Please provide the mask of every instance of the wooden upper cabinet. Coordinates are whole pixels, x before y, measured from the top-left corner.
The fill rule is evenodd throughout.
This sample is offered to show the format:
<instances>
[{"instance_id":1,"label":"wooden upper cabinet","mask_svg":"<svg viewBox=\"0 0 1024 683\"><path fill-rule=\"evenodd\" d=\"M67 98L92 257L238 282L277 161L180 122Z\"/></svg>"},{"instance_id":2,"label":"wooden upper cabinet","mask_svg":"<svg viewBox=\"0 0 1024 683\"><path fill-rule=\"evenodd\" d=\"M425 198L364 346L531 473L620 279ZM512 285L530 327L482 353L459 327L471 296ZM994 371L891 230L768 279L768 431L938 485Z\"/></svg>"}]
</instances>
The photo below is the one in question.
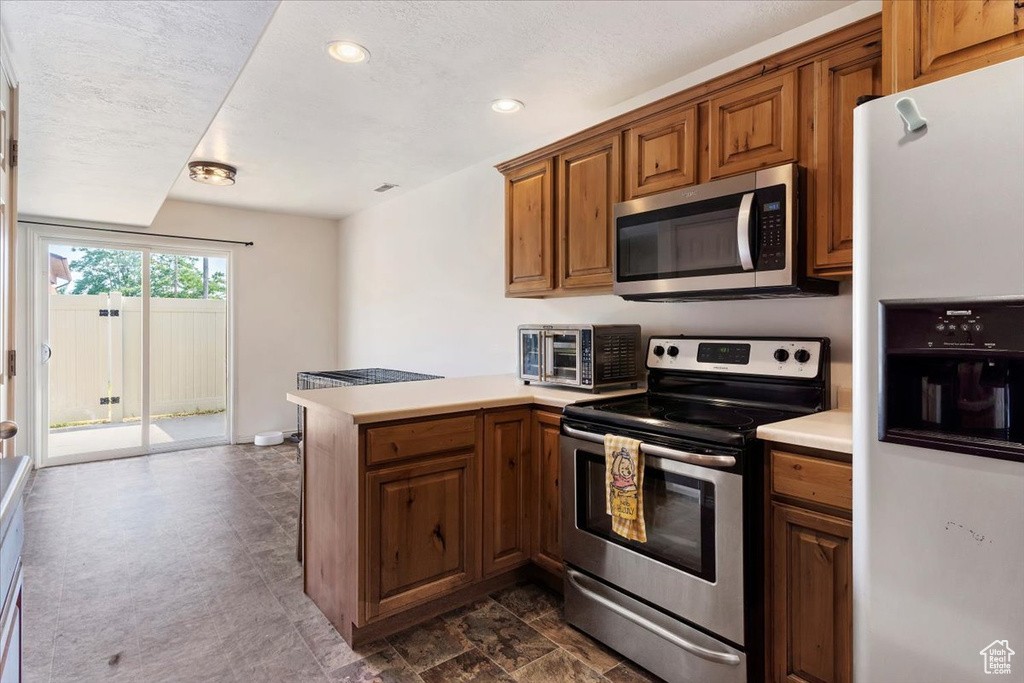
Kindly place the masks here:
<instances>
[{"instance_id":1,"label":"wooden upper cabinet","mask_svg":"<svg viewBox=\"0 0 1024 683\"><path fill-rule=\"evenodd\" d=\"M531 410L527 409L485 413L484 421L483 478L483 574L489 575L510 569L529 560L528 499L530 486L528 461L531 451Z\"/></svg>"},{"instance_id":2,"label":"wooden upper cabinet","mask_svg":"<svg viewBox=\"0 0 1024 683\"><path fill-rule=\"evenodd\" d=\"M611 289L613 268L612 260L614 223L613 218L613 207L621 198L621 164L620 133L611 135L571 147L558 155L558 192L557 196L559 248L558 253L558 285L564 289Z\"/></svg>"},{"instance_id":3,"label":"wooden upper cabinet","mask_svg":"<svg viewBox=\"0 0 1024 683\"><path fill-rule=\"evenodd\" d=\"M479 507L477 492L475 448L465 452L416 464L394 466L369 472L366 476L367 617L372 618L389 614L471 583L479 577L478 560L479 555L478 534Z\"/></svg>"},{"instance_id":4,"label":"wooden upper cabinet","mask_svg":"<svg viewBox=\"0 0 1024 683\"><path fill-rule=\"evenodd\" d=\"M534 536L531 544L533 561L545 569L558 574L562 572L561 526L560 454L560 414L542 411L534 411L532 431L533 443L533 457L531 517Z\"/></svg>"},{"instance_id":5,"label":"wooden upper cabinet","mask_svg":"<svg viewBox=\"0 0 1024 683\"><path fill-rule=\"evenodd\" d=\"M883 0L883 19L885 34L885 55L884 80L885 92L897 92L1024 55L1024 4L1008 0Z\"/></svg>"},{"instance_id":6,"label":"wooden upper cabinet","mask_svg":"<svg viewBox=\"0 0 1024 683\"><path fill-rule=\"evenodd\" d=\"M816 110L817 122L815 126L817 161L813 174L814 186L807 189L814 194L814 224L809 231L811 275L847 275L852 272L853 250L853 113L860 96L882 94L882 63L880 35L876 35L857 46L826 57L819 63L816 93Z\"/></svg>"},{"instance_id":7,"label":"wooden upper cabinet","mask_svg":"<svg viewBox=\"0 0 1024 683\"><path fill-rule=\"evenodd\" d=\"M715 178L754 170L796 160L797 121L796 117L797 103L796 75L793 70L779 75L758 78L747 85L727 91L710 99L710 140L709 144L710 177Z\"/></svg>"},{"instance_id":8,"label":"wooden upper cabinet","mask_svg":"<svg viewBox=\"0 0 1024 683\"><path fill-rule=\"evenodd\" d=\"M674 111L626 130L626 200L693 184L697 181L698 154L697 145L697 107L693 106Z\"/></svg>"},{"instance_id":9,"label":"wooden upper cabinet","mask_svg":"<svg viewBox=\"0 0 1024 683\"><path fill-rule=\"evenodd\" d=\"M830 516L772 503L772 623L774 683L850 683L852 679L852 528L849 521Z\"/></svg>"},{"instance_id":10,"label":"wooden upper cabinet","mask_svg":"<svg viewBox=\"0 0 1024 683\"><path fill-rule=\"evenodd\" d=\"M505 181L506 219L506 295L533 295L549 292L555 287L554 266L554 208L552 203L554 182L553 161L549 159L522 167L507 174Z\"/></svg>"}]
</instances>

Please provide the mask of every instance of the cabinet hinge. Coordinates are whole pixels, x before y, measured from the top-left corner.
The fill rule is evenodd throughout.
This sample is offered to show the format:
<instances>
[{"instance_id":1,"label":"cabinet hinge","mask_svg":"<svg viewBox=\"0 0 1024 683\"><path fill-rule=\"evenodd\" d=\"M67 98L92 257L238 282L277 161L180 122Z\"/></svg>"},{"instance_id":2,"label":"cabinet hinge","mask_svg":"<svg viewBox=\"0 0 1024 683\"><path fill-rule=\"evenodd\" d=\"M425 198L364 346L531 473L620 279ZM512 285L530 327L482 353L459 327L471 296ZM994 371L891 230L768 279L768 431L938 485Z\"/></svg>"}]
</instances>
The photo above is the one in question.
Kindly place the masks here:
<instances>
[{"instance_id":1,"label":"cabinet hinge","mask_svg":"<svg viewBox=\"0 0 1024 683\"><path fill-rule=\"evenodd\" d=\"M19 144L17 139L10 139L10 167L16 167L18 163Z\"/></svg>"},{"instance_id":2,"label":"cabinet hinge","mask_svg":"<svg viewBox=\"0 0 1024 683\"><path fill-rule=\"evenodd\" d=\"M7 356L7 373L8 377L12 378L16 376L16 350L9 350Z\"/></svg>"},{"instance_id":3,"label":"cabinet hinge","mask_svg":"<svg viewBox=\"0 0 1024 683\"><path fill-rule=\"evenodd\" d=\"M100 405L115 405L120 403L120 396L116 396L112 397L100 397Z\"/></svg>"}]
</instances>

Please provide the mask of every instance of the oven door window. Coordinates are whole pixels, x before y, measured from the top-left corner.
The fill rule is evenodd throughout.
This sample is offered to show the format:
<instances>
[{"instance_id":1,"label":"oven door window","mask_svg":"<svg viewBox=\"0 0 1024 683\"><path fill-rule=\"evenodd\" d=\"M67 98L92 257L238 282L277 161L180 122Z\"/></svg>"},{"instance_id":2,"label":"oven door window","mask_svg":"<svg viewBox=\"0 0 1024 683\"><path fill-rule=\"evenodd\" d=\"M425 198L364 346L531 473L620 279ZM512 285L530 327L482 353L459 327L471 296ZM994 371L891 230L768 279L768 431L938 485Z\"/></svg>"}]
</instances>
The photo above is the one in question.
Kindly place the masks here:
<instances>
[{"instance_id":1,"label":"oven door window","mask_svg":"<svg viewBox=\"0 0 1024 683\"><path fill-rule=\"evenodd\" d=\"M617 280L623 282L736 273L745 272L741 260L738 227L740 208L744 193L732 195L622 217L616 220ZM750 245L757 244L750 227L755 221L750 221L743 235Z\"/></svg>"},{"instance_id":2,"label":"oven door window","mask_svg":"<svg viewBox=\"0 0 1024 683\"><path fill-rule=\"evenodd\" d=\"M546 332L545 365L545 379L574 384L579 384L579 350L580 346L578 332L556 332Z\"/></svg>"},{"instance_id":3,"label":"oven door window","mask_svg":"<svg viewBox=\"0 0 1024 683\"><path fill-rule=\"evenodd\" d=\"M712 483L673 473L653 467L649 458L644 473L643 493L647 543L628 540L612 532L611 518L606 512L604 456L577 450L576 484L577 502L577 525L580 529L711 582L716 579L715 554L715 491Z\"/></svg>"}]
</instances>

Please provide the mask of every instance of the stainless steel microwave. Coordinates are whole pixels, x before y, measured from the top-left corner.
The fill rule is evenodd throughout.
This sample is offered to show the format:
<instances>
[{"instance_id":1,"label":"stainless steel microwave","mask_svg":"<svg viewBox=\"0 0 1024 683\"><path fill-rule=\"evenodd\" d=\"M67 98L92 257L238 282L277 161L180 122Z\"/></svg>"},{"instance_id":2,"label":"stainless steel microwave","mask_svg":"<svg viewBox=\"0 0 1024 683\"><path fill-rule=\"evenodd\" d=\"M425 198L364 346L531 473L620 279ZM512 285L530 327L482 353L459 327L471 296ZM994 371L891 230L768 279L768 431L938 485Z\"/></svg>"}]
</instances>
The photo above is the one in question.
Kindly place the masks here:
<instances>
[{"instance_id":1,"label":"stainless steel microwave","mask_svg":"<svg viewBox=\"0 0 1024 683\"><path fill-rule=\"evenodd\" d=\"M523 325L518 328L519 345L518 376L526 384L534 383L560 385L593 391L619 386L629 385L636 387L642 379L643 368L640 355L641 341L641 329L639 325L571 325Z\"/></svg>"},{"instance_id":2,"label":"stainless steel microwave","mask_svg":"<svg viewBox=\"0 0 1024 683\"><path fill-rule=\"evenodd\" d=\"M615 206L614 262L615 266L614 293L628 300L676 301L835 295L839 290L836 282L806 277L800 241L799 170L796 164L787 164L620 203Z\"/></svg>"}]
</instances>

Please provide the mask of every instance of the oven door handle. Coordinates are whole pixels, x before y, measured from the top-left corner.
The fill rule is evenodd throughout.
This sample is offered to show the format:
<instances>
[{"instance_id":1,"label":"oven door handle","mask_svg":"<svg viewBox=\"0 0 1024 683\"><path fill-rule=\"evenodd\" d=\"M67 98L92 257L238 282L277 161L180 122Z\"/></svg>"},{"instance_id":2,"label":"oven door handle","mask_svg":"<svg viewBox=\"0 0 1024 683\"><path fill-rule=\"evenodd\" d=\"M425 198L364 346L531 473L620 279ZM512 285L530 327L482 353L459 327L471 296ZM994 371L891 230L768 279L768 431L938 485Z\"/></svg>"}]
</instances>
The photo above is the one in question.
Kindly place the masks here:
<instances>
[{"instance_id":1,"label":"oven door handle","mask_svg":"<svg viewBox=\"0 0 1024 683\"><path fill-rule=\"evenodd\" d=\"M644 454L699 466L725 468L733 467L736 463L736 457L729 455L710 455L687 452L651 444L641 443L640 449ZM604 436L575 428L563 424L563 429L567 435L600 444L604 444Z\"/></svg>"},{"instance_id":2,"label":"oven door handle","mask_svg":"<svg viewBox=\"0 0 1024 683\"><path fill-rule=\"evenodd\" d=\"M599 593L602 587L582 574L566 566L566 576L569 582L586 597L634 624L662 638L675 646L703 659L716 663L736 666L740 664L740 657L732 653L715 651L689 641L642 616L637 614ZM582 585L584 583L591 584L592 588Z\"/></svg>"},{"instance_id":3,"label":"oven door handle","mask_svg":"<svg viewBox=\"0 0 1024 683\"><path fill-rule=\"evenodd\" d=\"M751 231L750 227L753 203L755 194L751 192L743 195L739 208L737 223L737 247L743 271L753 271L754 267L751 243Z\"/></svg>"}]
</instances>

